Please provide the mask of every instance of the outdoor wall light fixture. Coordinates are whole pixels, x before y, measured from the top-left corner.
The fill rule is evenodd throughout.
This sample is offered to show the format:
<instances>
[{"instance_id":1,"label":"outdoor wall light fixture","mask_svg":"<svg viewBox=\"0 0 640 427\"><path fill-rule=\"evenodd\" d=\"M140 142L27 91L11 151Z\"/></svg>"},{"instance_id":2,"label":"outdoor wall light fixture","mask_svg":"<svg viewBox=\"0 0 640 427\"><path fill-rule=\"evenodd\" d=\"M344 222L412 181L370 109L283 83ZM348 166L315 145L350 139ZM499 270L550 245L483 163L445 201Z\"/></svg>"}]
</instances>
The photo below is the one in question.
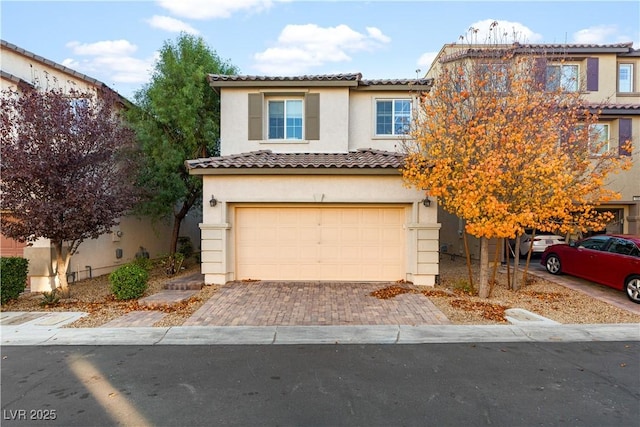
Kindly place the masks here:
<instances>
[{"instance_id":1,"label":"outdoor wall light fixture","mask_svg":"<svg viewBox=\"0 0 640 427\"><path fill-rule=\"evenodd\" d=\"M215 198L214 195L212 195L210 200L209 203L211 207L215 207L216 206L218 202Z\"/></svg>"},{"instance_id":2,"label":"outdoor wall light fixture","mask_svg":"<svg viewBox=\"0 0 640 427\"><path fill-rule=\"evenodd\" d=\"M430 199L427 196L426 198L422 200L422 205L423 203L424 207L430 207L431 203Z\"/></svg>"}]
</instances>

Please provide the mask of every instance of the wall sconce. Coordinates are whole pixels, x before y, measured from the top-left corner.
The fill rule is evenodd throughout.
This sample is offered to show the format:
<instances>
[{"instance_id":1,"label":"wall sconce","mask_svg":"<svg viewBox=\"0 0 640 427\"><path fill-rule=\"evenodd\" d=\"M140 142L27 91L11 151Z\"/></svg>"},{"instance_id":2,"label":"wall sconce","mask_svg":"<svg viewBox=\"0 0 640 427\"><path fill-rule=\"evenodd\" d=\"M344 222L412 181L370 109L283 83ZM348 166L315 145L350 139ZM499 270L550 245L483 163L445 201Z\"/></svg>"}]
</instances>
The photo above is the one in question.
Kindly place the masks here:
<instances>
[{"instance_id":1,"label":"wall sconce","mask_svg":"<svg viewBox=\"0 0 640 427\"><path fill-rule=\"evenodd\" d=\"M215 198L214 195L212 195L210 200L209 203L211 207L215 207L216 206L218 202Z\"/></svg>"},{"instance_id":2,"label":"wall sconce","mask_svg":"<svg viewBox=\"0 0 640 427\"><path fill-rule=\"evenodd\" d=\"M424 207L430 207L431 203L430 199L427 196L426 198L422 200L422 205L423 203Z\"/></svg>"}]
</instances>

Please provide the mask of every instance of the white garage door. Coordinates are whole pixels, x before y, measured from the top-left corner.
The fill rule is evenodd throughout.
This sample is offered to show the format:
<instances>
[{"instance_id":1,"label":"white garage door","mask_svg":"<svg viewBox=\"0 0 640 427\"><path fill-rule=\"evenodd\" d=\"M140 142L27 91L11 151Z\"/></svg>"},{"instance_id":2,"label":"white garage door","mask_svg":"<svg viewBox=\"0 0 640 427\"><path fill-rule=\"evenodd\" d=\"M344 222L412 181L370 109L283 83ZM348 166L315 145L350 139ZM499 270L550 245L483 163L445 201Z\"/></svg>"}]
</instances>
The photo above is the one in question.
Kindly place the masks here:
<instances>
[{"instance_id":1,"label":"white garage door","mask_svg":"<svg viewBox=\"0 0 640 427\"><path fill-rule=\"evenodd\" d=\"M364 281L390 281L405 278L405 207L304 207L240 207L236 209L236 268L238 279L283 280L341 280Z\"/></svg>"}]
</instances>

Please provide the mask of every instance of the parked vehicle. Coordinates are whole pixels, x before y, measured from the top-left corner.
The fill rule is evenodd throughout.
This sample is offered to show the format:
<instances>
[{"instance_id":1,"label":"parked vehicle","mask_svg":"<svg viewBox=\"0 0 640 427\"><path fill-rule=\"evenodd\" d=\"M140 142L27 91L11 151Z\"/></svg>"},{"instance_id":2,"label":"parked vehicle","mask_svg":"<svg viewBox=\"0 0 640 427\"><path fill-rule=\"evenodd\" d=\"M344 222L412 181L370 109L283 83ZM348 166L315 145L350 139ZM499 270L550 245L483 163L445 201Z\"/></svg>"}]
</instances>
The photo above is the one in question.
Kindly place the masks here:
<instances>
[{"instance_id":1,"label":"parked vehicle","mask_svg":"<svg viewBox=\"0 0 640 427\"><path fill-rule=\"evenodd\" d=\"M550 234L543 234L533 236L533 240L531 235L523 235L520 246L520 251L521 255L526 256L532 246L532 255L538 255L542 254L547 247L556 244L564 244L566 239L562 236Z\"/></svg>"},{"instance_id":2,"label":"parked vehicle","mask_svg":"<svg viewBox=\"0 0 640 427\"><path fill-rule=\"evenodd\" d=\"M579 241L568 244L553 245L546 248L541 257L541 262L551 274L559 274L564 273L582 278L620 290L624 290L629 299L636 303L640 303L640 236L624 235L597 235Z\"/></svg>"}]
</instances>

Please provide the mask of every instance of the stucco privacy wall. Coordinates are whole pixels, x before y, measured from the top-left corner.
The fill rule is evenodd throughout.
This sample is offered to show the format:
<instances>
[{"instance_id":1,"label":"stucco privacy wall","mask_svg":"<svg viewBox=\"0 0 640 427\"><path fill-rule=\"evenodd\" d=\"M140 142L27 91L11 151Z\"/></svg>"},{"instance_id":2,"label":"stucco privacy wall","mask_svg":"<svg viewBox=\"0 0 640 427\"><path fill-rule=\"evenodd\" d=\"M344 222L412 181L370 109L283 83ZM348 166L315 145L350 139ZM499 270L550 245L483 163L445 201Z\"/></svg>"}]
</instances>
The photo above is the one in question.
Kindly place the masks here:
<instances>
[{"instance_id":1,"label":"stucco privacy wall","mask_svg":"<svg viewBox=\"0 0 640 427\"><path fill-rule=\"evenodd\" d=\"M169 253L169 246L172 224L166 220L153 225L149 219L140 220L134 217L126 217L121 219L121 223L113 229L111 234L105 234L96 239L90 239L83 242L76 253L71 258L68 271L70 281L74 279L78 280L109 273L118 267L133 260L142 245L153 259ZM24 257L29 259L30 290L33 292L50 291L57 281L54 275L56 258L48 239L40 239L31 246L24 247ZM198 228L201 218L198 207L194 209L183 221L180 235L189 237L197 251L200 245Z\"/></svg>"},{"instance_id":2,"label":"stucco privacy wall","mask_svg":"<svg viewBox=\"0 0 640 427\"><path fill-rule=\"evenodd\" d=\"M438 269L438 237L437 210L434 204L427 209L420 201L425 197L422 192L404 187L400 175L385 176L375 175L366 176L358 175L223 175L207 176L203 178L203 222L200 226L202 238L202 269L207 284L221 284L235 279L235 208L241 206L307 205L315 206L401 206L405 208L406 221L404 225L406 236L406 279L418 285L434 285ZM218 202L215 207L208 206L212 194Z\"/></svg>"}]
</instances>

